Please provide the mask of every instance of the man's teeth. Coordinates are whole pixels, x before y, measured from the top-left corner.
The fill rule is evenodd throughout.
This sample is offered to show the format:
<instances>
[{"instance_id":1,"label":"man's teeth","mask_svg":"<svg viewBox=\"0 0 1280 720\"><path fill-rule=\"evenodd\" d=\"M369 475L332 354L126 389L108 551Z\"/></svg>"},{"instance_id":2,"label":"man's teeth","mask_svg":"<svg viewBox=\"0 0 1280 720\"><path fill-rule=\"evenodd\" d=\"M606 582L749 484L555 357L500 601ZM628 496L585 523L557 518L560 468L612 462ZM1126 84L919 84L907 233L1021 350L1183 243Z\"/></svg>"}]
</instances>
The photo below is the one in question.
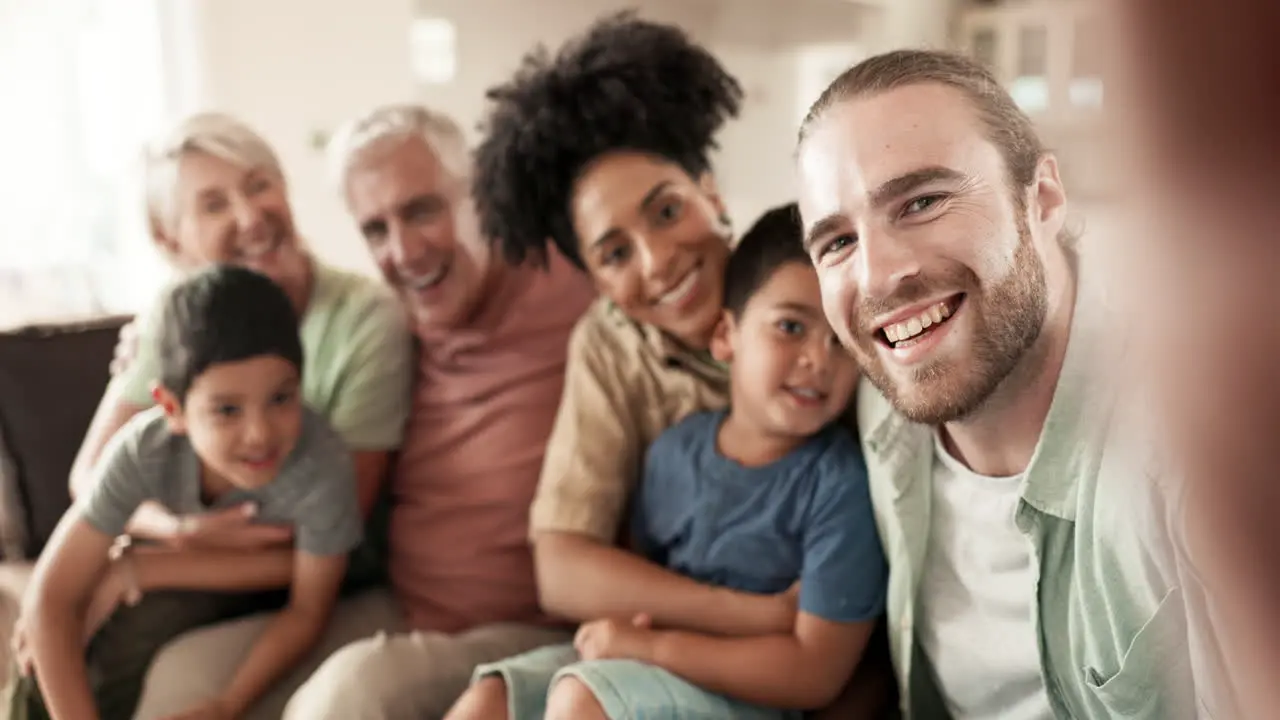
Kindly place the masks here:
<instances>
[{"instance_id":1,"label":"man's teeth","mask_svg":"<svg viewBox=\"0 0 1280 720\"><path fill-rule=\"evenodd\" d=\"M659 297L658 304L663 305L675 304L685 299L696 283L697 277L696 267L687 274L683 280L670 290Z\"/></svg>"},{"instance_id":2,"label":"man's teeth","mask_svg":"<svg viewBox=\"0 0 1280 720\"><path fill-rule=\"evenodd\" d=\"M446 270L442 265L433 272L426 275L414 277L405 277L404 282L405 286L415 290L421 290L429 288L437 284L444 277Z\"/></svg>"},{"instance_id":3,"label":"man's teeth","mask_svg":"<svg viewBox=\"0 0 1280 720\"><path fill-rule=\"evenodd\" d=\"M260 259L278 247L280 243L278 238L274 238L265 242L261 243L250 249L241 249L241 255L247 259L252 260Z\"/></svg>"},{"instance_id":4,"label":"man's teeth","mask_svg":"<svg viewBox=\"0 0 1280 720\"><path fill-rule=\"evenodd\" d=\"M946 302L940 302L923 311L918 315L905 321L886 326L883 330L889 343L895 343L910 339L921 334L926 329L950 317L952 311Z\"/></svg>"}]
</instances>

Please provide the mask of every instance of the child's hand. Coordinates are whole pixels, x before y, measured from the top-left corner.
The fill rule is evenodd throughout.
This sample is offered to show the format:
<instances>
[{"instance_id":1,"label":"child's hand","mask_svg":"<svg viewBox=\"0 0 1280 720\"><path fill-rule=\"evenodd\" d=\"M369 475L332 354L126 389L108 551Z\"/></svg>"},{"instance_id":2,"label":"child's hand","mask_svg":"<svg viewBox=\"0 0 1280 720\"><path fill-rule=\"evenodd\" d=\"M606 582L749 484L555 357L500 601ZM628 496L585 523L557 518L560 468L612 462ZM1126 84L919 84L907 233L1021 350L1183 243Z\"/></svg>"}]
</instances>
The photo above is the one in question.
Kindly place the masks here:
<instances>
[{"instance_id":1,"label":"child's hand","mask_svg":"<svg viewBox=\"0 0 1280 720\"><path fill-rule=\"evenodd\" d=\"M251 503L243 503L238 505L179 517L171 544L178 549L202 549L255 550L286 545L294 539L292 526L260 523L256 521L257 507Z\"/></svg>"},{"instance_id":2,"label":"child's hand","mask_svg":"<svg viewBox=\"0 0 1280 720\"><path fill-rule=\"evenodd\" d=\"M215 699L208 701L186 711L164 718L164 720L234 720L235 716L226 704L220 700Z\"/></svg>"},{"instance_id":3,"label":"child's hand","mask_svg":"<svg viewBox=\"0 0 1280 720\"><path fill-rule=\"evenodd\" d=\"M645 615L638 615L629 622L615 619L597 620L583 624L575 635L574 646L583 660L611 659L627 659L648 661L652 654L652 646L657 634L652 630L650 619Z\"/></svg>"},{"instance_id":4,"label":"child's hand","mask_svg":"<svg viewBox=\"0 0 1280 720\"><path fill-rule=\"evenodd\" d=\"M113 357L109 367L110 373L113 377L126 371L133 363L136 358L140 338L136 325L137 321L131 321L123 326L119 333L117 343L114 348Z\"/></svg>"}]
</instances>

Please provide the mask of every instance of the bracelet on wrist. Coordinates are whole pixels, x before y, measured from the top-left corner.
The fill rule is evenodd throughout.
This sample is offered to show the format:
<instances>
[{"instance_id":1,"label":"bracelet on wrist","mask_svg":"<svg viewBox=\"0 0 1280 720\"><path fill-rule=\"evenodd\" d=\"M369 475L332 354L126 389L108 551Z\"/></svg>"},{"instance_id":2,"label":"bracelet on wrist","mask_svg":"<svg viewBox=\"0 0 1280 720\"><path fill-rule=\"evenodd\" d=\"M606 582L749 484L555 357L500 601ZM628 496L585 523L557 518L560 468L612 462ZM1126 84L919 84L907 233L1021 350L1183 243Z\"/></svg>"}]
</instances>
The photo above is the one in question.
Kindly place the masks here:
<instances>
[{"instance_id":1,"label":"bracelet on wrist","mask_svg":"<svg viewBox=\"0 0 1280 720\"><path fill-rule=\"evenodd\" d=\"M130 607L136 605L141 601L143 594L137 575L132 549L132 539L126 535L121 535L113 545L109 556L113 564L118 570L124 583L123 602Z\"/></svg>"}]
</instances>

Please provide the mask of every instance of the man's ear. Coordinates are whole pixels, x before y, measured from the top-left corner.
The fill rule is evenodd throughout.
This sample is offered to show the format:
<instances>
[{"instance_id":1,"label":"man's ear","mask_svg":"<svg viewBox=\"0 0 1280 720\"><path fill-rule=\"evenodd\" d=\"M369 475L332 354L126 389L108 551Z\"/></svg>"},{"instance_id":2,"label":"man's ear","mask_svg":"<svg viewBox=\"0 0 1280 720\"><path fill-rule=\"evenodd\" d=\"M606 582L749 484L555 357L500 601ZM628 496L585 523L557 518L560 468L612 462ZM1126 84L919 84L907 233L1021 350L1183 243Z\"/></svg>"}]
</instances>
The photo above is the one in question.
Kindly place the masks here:
<instances>
[{"instance_id":1,"label":"man's ear","mask_svg":"<svg viewBox=\"0 0 1280 720\"><path fill-rule=\"evenodd\" d=\"M155 402L162 408L170 429L175 434L185 434L185 418L179 398L171 391L157 382L152 389L152 396Z\"/></svg>"},{"instance_id":2,"label":"man's ear","mask_svg":"<svg viewBox=\"0 0 1280 720\"><path fill-rule=\"evenodd\" d=\"M1030 220L1044 225L1047 237L1056 239L1065 223L1067 196L1059 174L1058 162L1052 154L1043 156L1037 165L1035 183L1031 189L1031 202L1030 206L1035 214Z\"/></svg>"},{"instance_id":3,"label":"man's ear","mask_svg":"<svg viewBox=\"0 0 1280 720\"><path fill-rule=\"evenodd\" d=\"M723 309L721 319L717 324L712 336L710 344L710 350L714 358L719 361L725 363L731 362L733 358L733 344L732 337L736 329L736 324L731 312Z\"/></svg>"}]
</instances>

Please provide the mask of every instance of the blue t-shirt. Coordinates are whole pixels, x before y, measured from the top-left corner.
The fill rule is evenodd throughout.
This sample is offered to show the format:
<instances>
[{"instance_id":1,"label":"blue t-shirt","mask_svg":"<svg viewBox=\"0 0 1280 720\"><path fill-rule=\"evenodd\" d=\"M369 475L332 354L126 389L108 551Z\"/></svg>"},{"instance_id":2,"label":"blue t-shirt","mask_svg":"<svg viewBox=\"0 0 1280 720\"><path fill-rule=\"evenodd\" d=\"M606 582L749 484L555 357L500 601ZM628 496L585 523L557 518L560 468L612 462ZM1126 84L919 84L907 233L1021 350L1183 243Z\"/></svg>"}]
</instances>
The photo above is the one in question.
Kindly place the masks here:
<instances>
[{"instance_id":1,"label":"blue t-shirt","mask_svg":"<svg viewBox=\"0 0 1280 720\"><path fill-rule=\"evenodd\" d=\"M724 411L696 413L666 431L650 446L633 512L633 534L639 551L672 570L702 582L754 593L779 593L800 579L800 610L836 623L874 620L883 610L888 571L873 516L865 464L859 444L846 427L833 423L784 458L764 467L746 467L718 453L716 435L726 415Z\"/></svg>"}]
</instances>

